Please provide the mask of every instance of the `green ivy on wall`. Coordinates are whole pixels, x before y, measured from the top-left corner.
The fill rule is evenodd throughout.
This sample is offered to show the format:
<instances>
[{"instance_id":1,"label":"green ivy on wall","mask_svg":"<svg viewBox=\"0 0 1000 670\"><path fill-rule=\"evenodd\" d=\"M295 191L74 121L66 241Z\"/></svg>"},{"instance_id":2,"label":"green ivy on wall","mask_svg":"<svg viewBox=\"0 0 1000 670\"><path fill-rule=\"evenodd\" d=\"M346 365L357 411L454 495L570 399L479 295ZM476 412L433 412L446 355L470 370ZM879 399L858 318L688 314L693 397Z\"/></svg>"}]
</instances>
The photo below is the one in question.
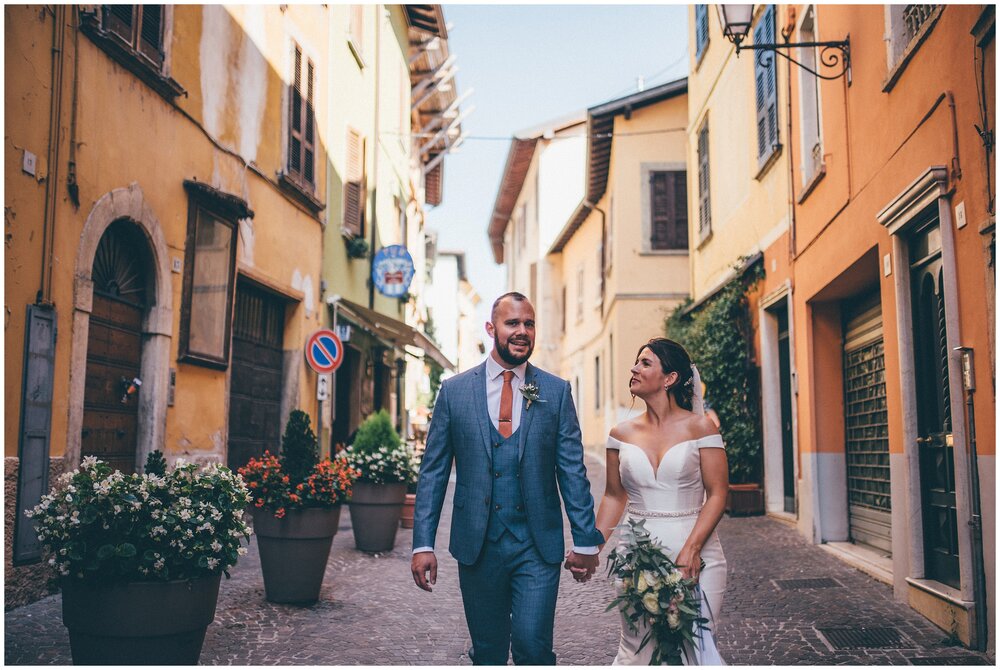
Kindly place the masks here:
<instances>
[{"instance_id":1,"label":"green ivy on wall","mask_svg":"<svg viewBox=\"0 0 1000 670\"><path fill-rule=\"evenodd\" d=\"M753 332L747 296L764 276L763 264L757 261L746 267L746 258L737 263L737 275L706 303L689 312L690 299L676 308L665 320L666 336L682 344L690 354L706 387L706 400L719 416L722 433L726 442L731 484L760 482L762 433L761 427L759 371L752 358Z\"/></svg>"}]
</instances>

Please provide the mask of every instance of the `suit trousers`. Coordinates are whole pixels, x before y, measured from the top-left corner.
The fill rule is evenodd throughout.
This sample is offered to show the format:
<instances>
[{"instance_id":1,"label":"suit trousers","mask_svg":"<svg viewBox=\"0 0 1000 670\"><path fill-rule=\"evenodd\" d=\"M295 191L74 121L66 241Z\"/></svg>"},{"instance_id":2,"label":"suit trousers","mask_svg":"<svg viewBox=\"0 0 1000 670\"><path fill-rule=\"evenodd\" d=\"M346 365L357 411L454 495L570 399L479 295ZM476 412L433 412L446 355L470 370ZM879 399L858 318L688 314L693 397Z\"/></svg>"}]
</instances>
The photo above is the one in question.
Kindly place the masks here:
<instances>
[{"instance_id":1,"label":"suit trousers","mask_svg":"<svg viewBox=\"0 0 1000 670\"><path fill-rule=\"evenodd\" d=\"M475 665L506 665L510 652L516 665L554 665L556 660L553 650L553 632L555 608L560 578L560 563L548 563L543 560L530 538L523 542L519 541L507 530L495 541L486 540L478 560L472 565L459 565L459 575L464 607L472 643L471 657Z\"/></svg>"}]
</instances>

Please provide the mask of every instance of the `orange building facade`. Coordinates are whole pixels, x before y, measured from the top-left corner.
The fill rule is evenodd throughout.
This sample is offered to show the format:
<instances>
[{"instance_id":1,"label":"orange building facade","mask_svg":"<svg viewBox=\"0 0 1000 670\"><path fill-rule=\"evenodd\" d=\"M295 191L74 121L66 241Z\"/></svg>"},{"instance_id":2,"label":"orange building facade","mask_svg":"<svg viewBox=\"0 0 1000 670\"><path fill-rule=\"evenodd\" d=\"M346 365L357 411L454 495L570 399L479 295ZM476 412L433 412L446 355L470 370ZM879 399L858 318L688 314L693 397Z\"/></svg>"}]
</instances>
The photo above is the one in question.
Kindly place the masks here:
<instances>
[{"instance_id":1,"label":"orange building facade","mask_svg":"<svg viewBox=\"0 0 1000 670\"><path fill-rule=\"evenodd\" d=\"M894 593L964 644L995 650L995 482L995 160L989 139L995 122L994 8L977 5L865 6L799 5L776 7L776 33L788 32L791 42L850 40L850 62L845 76L826 80L778 58L778 97L790 165L787 231L762 250L766 277L755 296L756 346L761 369L766 503L769 513L793 519L802 535L893 586ZM822 50L798 48L789 55L827 77L840 70L822 65Z\"/></svg>"}]
</instances>

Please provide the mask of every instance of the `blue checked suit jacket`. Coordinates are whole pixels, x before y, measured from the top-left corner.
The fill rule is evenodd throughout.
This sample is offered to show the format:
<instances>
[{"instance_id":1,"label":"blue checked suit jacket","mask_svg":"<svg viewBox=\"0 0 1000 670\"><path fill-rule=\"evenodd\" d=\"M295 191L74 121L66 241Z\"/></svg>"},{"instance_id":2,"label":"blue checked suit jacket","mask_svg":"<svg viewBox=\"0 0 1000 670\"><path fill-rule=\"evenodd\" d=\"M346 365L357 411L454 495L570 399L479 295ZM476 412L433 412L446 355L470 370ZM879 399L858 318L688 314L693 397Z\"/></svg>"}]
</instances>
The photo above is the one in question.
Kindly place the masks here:
<instances>
[{"instance_id":1,"label":"blue checked suit jacket","mask_svg":"<svg viewBox=\"0 0 1000 670\"><path fill-rule=\"evenodd\" d=\"M469 565L475 562L483 545L492 507L490 497L493 484L490 421L486 398L485 363L447 380L441 386L434 410L420 471L414 517L413 547L433 546L453 462L457 470L449 550L458 562ZM568 382L528 364L524 384L537 384L542 402L522 403L519 432L520 479L525 509L532 538L542 558L549 563L560 563L565 551L560 494L570 523L574 545L595 547L605 541L595 525L594 504L584 464L580 429Z\"/></svg>"}]
</instances>

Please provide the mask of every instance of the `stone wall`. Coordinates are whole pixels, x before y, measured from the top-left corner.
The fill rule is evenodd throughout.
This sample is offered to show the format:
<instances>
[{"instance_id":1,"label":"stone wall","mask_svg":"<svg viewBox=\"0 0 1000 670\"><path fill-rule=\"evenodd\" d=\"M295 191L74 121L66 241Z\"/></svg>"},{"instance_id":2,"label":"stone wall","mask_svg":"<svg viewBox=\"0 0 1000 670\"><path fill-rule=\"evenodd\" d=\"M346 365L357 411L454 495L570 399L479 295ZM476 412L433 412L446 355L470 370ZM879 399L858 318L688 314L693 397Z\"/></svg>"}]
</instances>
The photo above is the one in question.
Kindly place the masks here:
<instances>
[{"instance_id":1,"label":"stone wall","mask_svg":"<svg viewBox=\"0 0 1000 670\"><path fill-rule=\"evenodd\" d=\"M12 564L13 543L16 511L19 459L15 457L5 457L4 463L5 507L5 540L4 555L5 569L4 573L5 611L36 601L56 591L55 586L49 584L50 577L55 573L42 561L31 564L17 567ZM64 469L64 462L62 458L50 459L49 486L53 484Z\"/></svg>"}]
</instances>

